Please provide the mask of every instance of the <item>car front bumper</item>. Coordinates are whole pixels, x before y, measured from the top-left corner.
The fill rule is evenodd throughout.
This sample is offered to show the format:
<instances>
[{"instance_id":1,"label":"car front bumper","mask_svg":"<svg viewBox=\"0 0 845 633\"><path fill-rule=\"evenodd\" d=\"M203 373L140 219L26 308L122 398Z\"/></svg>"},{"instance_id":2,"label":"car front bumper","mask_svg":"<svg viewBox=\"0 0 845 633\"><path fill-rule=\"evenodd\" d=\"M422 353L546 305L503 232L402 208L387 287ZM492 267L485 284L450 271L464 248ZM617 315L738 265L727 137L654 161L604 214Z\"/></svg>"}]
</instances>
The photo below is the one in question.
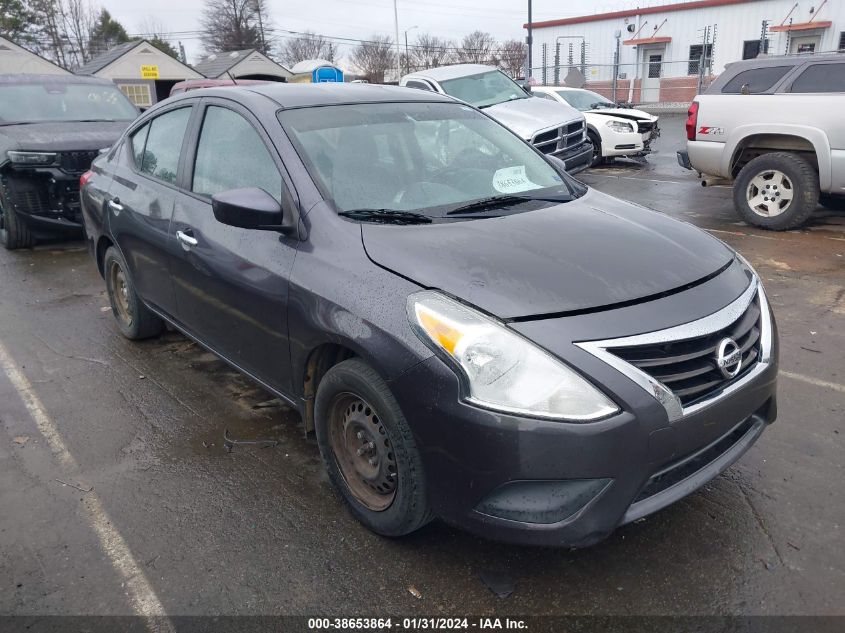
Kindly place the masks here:
<instances>
[{"instance_id":1,"label":"car front bumper","mask_svg":"<svg viewBox=\"0 0 845 633\"><path fill-rule=\"evenodd\" d=\"M445 521L483 536L507 542L548 546L585 547L602 540L621 525L646 516L690 494L733 464L776 418L777 334L772 320L772 356L738 388L671 422L665 408L648 392L587 353L578 367L620 402L620 413L593 423L568 423L515 416L474 407L462 400L460 381L452 368L435 355L391 381L391 387L409 423L422 456L432 509ZM523 325L557 329L558 323L541 325L536 322Z\"/></svg>"},{"instance_id":2,"label":"car front bumper","mask_svg":"<svg viewBox=\"0 0 845 633\"><path fill-rule=\"evenodd\" d=\"M46 168L45 169L17 171L4 175L2 179L3 195L8 204L13 208L21 222L37 235L80 235L83 229L81 209L79 201L79 176L75 174L68 174L58 169Z\"/></svg>"}]
</instances>

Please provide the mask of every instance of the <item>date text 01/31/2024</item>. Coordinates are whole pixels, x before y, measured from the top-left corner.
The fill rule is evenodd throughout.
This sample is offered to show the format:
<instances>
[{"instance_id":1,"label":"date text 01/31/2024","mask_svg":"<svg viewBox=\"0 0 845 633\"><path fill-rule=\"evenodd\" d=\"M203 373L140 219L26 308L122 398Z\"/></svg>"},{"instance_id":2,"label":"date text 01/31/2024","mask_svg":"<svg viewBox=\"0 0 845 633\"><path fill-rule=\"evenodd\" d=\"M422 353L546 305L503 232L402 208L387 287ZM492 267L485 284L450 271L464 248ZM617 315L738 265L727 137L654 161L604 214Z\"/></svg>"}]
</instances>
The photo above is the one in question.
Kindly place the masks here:
<instances>
[{"instance_id":1,"label":"date text 01/31/2024","mask_svg":"<svg viewBox=\"0 0 845 633\"><path fill-rule=\"evenodd\" d=\"M471 620L467 618L416 617L399 619L387 618L308 618L308 630L339 630L388 631L393 629L404 630L522 630L527 628L526 623L519 619L488 617L483 617Z\"/></svg>"}]
</instances>

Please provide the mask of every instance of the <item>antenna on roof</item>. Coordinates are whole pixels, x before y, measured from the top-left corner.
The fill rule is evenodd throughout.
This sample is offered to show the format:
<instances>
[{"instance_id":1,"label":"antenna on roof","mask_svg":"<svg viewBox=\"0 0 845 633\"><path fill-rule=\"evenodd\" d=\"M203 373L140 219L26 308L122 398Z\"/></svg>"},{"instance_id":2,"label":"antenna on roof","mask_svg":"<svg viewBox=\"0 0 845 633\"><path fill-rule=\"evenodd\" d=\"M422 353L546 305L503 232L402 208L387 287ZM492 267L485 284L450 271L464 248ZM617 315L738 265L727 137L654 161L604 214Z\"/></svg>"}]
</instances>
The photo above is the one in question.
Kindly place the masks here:
<instances>
[{"instance_id":1,"label":"antenna on roof","mask_svg":"<svg viewBox=\"0 0 845 633\"><path fill-rule=\"evenodd\" d=\"M227 69L226 73L232 81L235 86L239 85L237 81L230 71L228 70Z\"/></svg>"}]
</instances>

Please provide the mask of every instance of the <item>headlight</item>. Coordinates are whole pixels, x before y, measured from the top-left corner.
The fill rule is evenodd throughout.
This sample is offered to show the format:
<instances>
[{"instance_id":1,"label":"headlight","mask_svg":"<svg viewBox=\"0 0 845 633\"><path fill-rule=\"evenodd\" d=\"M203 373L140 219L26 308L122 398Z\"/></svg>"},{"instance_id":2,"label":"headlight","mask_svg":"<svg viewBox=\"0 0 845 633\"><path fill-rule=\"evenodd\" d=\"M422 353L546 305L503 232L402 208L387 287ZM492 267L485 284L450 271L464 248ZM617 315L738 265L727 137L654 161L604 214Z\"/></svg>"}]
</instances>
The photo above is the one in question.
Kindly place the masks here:
<instances>
[{"instance_id":1,"label":"headlight","mask_svg":"<svg viewBox=\"0 0 845 633\"><path fill-rule=\"evenodd\" d=\"M11 150L6 152L11 163L29 165L51 165L56 161L57 153L38 152L16 151Z\"/></svg>"},{"instance_id":2,"label":"headlight","mask_svg":"<svg viewBox=\"0 0 845 633\"><path fill-rule=\"evenodd\" d=\"M610 120L606 122L606 126L617 132L623 133L632 132L634 131L634 127L630 123L619 121Z\"/></svg>"},{"instance_id":3,"label":"headlight","mask_svg":"<svg viewBox=\"0 0 845 633\"><path fill-rule=\"evenodd\" d=\"M423 291L409 296L408 311L412 327L423 342L450 361L464 379L467 401L488 409L534 417L583 422L603 418L619 410L612 401L575 372L543 350L506 327L501 323L437 292Z\"/></svg>"}]
</instances>

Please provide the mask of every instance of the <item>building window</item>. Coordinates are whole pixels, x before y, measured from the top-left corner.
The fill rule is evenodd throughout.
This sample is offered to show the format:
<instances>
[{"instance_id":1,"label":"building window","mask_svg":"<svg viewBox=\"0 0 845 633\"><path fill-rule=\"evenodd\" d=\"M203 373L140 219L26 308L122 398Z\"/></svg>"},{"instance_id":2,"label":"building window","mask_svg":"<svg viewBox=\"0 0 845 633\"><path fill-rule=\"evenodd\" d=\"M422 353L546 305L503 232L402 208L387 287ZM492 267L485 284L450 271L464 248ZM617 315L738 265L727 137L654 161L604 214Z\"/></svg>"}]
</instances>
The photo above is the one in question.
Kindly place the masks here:
<instances>
[{"instance_id":1,"label":"building window","mask_svg":"<svg viewBox=\"0 0 845 633\"><path fill-rule=\"evenodd\" d=\"M700 65L702 54L706 51L704 55L704 68L705 70L709 69L711 63L712 49L712 44L708 43L706 46L701 44L691 45L689 50L688 75L698 75L700 70Z\"/></svg>"},{"instance_id":2,"label":"building window","mask_svg":"<svg viewBox=\"0 0 845 633\"><path fill-rule=\"evenodd\" d=\"M149 84L118 84L118 88L128 97L130 101L138 107L143 108L151 107L153 103Z\"/></svg>"},{"instance_id":3,"label":"building window","mask_svg":"<svg viewBox=\"0 0 845 633\"><path fill-rule=\"evenodd\" d=\"M843 52L845 52L845 31L841 32L840 33L838 51Z\"/></svg>"},{"instance_id":4,"label":"building window","mask_svg":"<svg viewBox=\"0 0 845 633\"><path fill-rule=\"evenodd\" d=\"M761 40L749 40L744 42L743 49L743 60L748 59L753 59L757 57L761 54ZM762 54L767 54L769 49L769 39L762 40L763 45L762 48Z\"/></svg>"},{"instance_id":5,"label":"building window","mask_svg":"<svg viewBox=\"0 0 845 633\"><path fill-rule=\"evenodd\" d=\"M662 58L662 54L649 55L648 72L648 78L661 78Z\"/></svg>"}]
</instances>

